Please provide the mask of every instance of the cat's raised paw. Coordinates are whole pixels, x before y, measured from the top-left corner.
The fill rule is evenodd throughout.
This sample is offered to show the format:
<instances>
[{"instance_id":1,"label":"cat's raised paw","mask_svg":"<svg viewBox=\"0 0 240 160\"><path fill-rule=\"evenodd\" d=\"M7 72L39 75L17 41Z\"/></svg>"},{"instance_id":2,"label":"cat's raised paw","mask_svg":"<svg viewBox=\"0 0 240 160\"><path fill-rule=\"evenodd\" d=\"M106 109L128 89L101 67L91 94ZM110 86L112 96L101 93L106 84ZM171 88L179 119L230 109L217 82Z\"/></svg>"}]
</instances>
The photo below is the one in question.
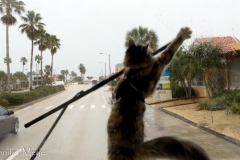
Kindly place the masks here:
<instances>
[{"instance_id":1,"label":"cat's raised paw","mask_svg":"<svg viewBox=\"0 0 240 160\"><path fill-rule=\"evenodd\" d=\"M178 33L178 37L179 36L184 39L186 39L191 38L192 30L191 32L190 28L186 27L185 28L181 28L180 32Z\"/></svg>"}]
</instances>

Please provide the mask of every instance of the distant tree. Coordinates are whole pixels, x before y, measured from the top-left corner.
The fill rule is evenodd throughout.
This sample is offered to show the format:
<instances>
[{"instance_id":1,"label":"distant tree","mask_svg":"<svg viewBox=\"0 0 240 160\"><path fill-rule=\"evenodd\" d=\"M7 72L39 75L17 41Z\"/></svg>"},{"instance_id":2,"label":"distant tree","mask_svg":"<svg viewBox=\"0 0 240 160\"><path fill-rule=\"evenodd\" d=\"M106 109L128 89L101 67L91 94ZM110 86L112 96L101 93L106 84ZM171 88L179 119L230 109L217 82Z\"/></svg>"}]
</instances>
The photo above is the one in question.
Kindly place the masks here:
<instances>
[{"instance_id":1,"label":"distant tree","mask_svg":"<svg viewBox=\"0 0 240 160\"><path fill-rule=\"evenodd\" d=\"M21 15L22 12L25 12L25 7L24 9L25 4L21 1L13 0L0 0L0 13L3 14L4 14L1 18L2 23L5 25L6 25L6 59L10 59L9 52L9 26L15 25L17 21L16 19L13 15L13 11L19 15ZM7 67L7 85L8 91L10 94L11 89L10 88L10 61L6 61Z\"/></svg>"},{"instance_id":2,"label":"distant tree","mask_svg":"<svg viewBox=\"0 0 240 160\"><path fill-rule=\"evenodd\" d=\"M23 68L23 73L24 71L24 66L28 61L26 57L21 57L20 62L22 62Z\"/></svg>"},{"instance_id":3,"label":"distant tree","mask_svg":"<svg viewBox=\"0 0 240 160\"><path fill-rule=\"evenodd\" d=\"M51 73L51 66L50 65L46 65L44 69L45 75L45 82L50 83L48 84L52 83L52 79L48 78Z\"/></svg>"},{"instance_id":4,"label":"distant tree","mask_svg":"<svg viewBox=\"0 0 240 160\"><path fill-rule=\"evenodd\" d=\"M137 27L139 28L134 28L130 31L128 31L126 35L125 46L128 47L128 44L129 40L134 40L135 44L142 45L150 44L149 45L149 46L153 51L157 50L158 44L157 46L158 40L158 38L156 32L152 30L148 30L148 29L141 26Z\"/></svg>"},{"instance_id":5,"label":"distant tree","mask_svg":"<svg viewBox=\"0 0 240 160\"><path fill-rule=\"evenodd\" d=\"M41 84L43 87L43 79L42 75L43 71L42 63L43 57L42 52L46 50L48 42L48 39L47 38L49 34L48 33L47 34L45 30L41 30L40 37L35 43L34 41L34 45L38 45L40 47L38 48L41 52L41 57L40 55L41 59L41 67L40 72L41 70L40 74L41 72Z\"/></svg>"},{"instance_id":6,"label":"distant tree","mask_svg":"<svg viewBox=\"0 0 240 160\"><path fill-rule=\"evenodd\" d=\"M81 63L80 64L78 67L79 70L81 74L81 78L83 79L83 78L82 74L83 76L86 72L86 69L84 65Z\"/></svg>"},{"instance_id":7,"label":"distant tree","mask_svg":"<svg viewBox=\"0 0 240 160\"><path fill-rule=\"evenodd\" d=\"M36 15L34 11L28 11L28 14L27 12L26 17L22 16L21 17L21 18L25 23L22 24L18 27L21 28L21 33L26 33L28 38L31 40L31 52L30 69L30 90L32 90L32 75L33 59L33 55L34 41L35 41L41 37L41 34L44 29L44 26L45 24L41 22L42 18L40 14L38 12Z\"/></svg>"},{"instance_id":8,"label":"distant tree","mask_svg":"<svg viewBox=\"0 0 240 160\"><path fill-rule=\"evenodd\" d=\"M82 77L78 76L76 77L74 77L74 81L77 82L82 82L83 81Z\"/></svg>"},{"instance_id":9,"label":"distant tree","mask_svg":"<svg viewBox=\"0 0 240 160\"><path fill-rule=\"evenodd\" d=\"M52 58L51 65L52 66L51 70L52 68L51 73L51 80L52 78L53 63L53 57L57 52L58 48L59 50L61 45L60 43L60 39L57 38L56 35L49 35L47 39L48 43L48 49L50 49Z\"/></svg>"},{"instance_id":10,"label":"distant tree","mask_svg":"<svg viewBox=\"0 0 240 160\"><path fill-rule=\"evenodd\" d=\"M63 75L59 75L58 78L59 79L63 81L65 81L65 76Z\"/></svg>"},{"instance_id":11,"label":"distant tree","mask_svg":"<svg viewBox=\"0 0 240 160\"><path fill-rule=\"evenodd\" d=\"M0 70L0 94L3 90L3 80L6 76L6 73L4 71Z\"/></svg>"}]
</instances>

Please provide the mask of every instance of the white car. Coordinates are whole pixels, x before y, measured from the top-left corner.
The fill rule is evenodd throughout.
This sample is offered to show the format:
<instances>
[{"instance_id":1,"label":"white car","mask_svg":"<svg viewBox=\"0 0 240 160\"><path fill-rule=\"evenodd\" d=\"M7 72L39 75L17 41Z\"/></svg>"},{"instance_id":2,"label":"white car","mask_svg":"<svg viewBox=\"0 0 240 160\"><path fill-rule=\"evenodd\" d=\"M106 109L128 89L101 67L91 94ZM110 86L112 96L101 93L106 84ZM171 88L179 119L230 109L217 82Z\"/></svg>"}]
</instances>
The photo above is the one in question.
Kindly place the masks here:
<instances>
[{"instance_id":1,"label":"white car","mask_svg":"<svg viewBox=\"0 0 240 160\"><path fill-rule=\"evenodd\" d=\"M64 82L62 81L56 81L52 83L52 86L60 85L64 85Z\"/></svg>"}]
</instances>

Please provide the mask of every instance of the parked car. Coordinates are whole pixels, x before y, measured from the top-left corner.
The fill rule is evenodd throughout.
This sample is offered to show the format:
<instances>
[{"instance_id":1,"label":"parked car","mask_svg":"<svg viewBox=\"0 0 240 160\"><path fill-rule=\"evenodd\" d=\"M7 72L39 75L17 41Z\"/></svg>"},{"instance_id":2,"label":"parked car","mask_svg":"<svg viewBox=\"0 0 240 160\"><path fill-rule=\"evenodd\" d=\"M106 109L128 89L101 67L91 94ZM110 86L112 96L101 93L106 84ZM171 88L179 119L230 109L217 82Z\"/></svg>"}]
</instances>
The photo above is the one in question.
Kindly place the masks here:
<instances>
[{"instance_id":1,"label":"parked car","mask_svg":"<svg viewBox=\"0 0 240 160\"><path fill-rule=\"evenodd\" d=\"M97 80L92 80L92 85L96 85L98 82Z\"/></svg>"},{"instance_id":2,"label":"parked car","mask_svg":"<svg viewBox=\"0 0 240 160\"><path fill-rule=\"evenodd\" d=\"M12 133L17 134L19 127L19 121L18 117L14 114L14 111L8 111L7 109L0 105L0 137L1 137L9 133Z\"/></svg>"},{"instance_id":3,"label":"parked car","mask_svg":"<svg viewBox=\"0 0 240 160\"><path fill-rule=\"evenodd\" d=\"M52 83L52 86L60 85L64 85L64 82L62 81L56 81Z\"/></svg>"}]
</instances>

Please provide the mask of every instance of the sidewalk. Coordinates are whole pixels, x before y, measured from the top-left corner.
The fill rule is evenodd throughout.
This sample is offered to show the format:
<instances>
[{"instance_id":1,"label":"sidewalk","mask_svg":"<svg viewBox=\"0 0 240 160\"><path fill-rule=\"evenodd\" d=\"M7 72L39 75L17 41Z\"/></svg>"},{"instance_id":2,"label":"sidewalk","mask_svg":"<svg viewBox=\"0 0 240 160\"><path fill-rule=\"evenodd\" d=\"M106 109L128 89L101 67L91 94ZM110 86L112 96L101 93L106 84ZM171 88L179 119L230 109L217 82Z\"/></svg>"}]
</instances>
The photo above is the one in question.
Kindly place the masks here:
<instances>
[{"instance_id":1,"label":"sidewalk","mask_svg":"<svg viewBox=\"0 0 240 160\"><path fill-rule=\"evenodd\" d=\"M212 160L240 160L240 150L238 146L214 135L199 128L183 121L182 120L164 112L158 109L159 108L167 107L177 105L182 105L188 103L196 103L203 99L196 99L188 100L180 100L162 103L154 104L154 107L150 105L146 105L146 110L144 118L145 128L145 139L150 140L162 136L175 136L179 138L189 140L201 146L209 155ZM109 97L105 99L108 99L112 96L110 91L105 91L104 96Z\"/></svg>"},{"instance_id":2,"label":"sidewalk","mask_svg":"<svg viewBox=\"0 0 240 160\"><path fill-rule=\"evenodd\" d=\"M158 108L163 108L175 106L184 105L189 104L198 103L203 100L206 100L206 98L197 98L185 99L173 100L169 100L165 102L160 102L152 103L152 97L147 97L149 98L145 99L146 103L151 104L153 107Z\"/></svg>"}]
</instances>

